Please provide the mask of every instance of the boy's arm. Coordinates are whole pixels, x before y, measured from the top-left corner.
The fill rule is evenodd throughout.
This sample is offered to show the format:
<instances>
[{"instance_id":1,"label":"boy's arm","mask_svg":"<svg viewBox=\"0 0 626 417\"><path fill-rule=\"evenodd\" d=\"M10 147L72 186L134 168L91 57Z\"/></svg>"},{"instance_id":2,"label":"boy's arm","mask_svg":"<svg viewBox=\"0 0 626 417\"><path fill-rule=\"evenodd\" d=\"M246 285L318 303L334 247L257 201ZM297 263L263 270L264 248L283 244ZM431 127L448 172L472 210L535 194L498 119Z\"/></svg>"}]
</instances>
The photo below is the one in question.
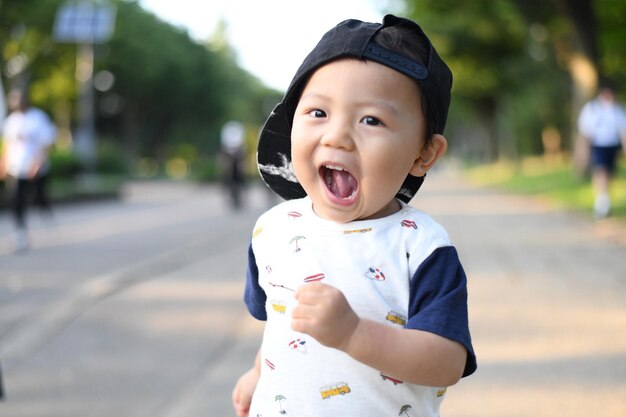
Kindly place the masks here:
<instances>
[{"instance_id":1,"label":"boy's arm","mask_svg":"<svg viewBox=\"0 0 626 417\"><path fill-rule=\"evenodd\" d=\"M430 332L412 329L402 329L389 326L373 321L365 319L360 319L346 346L343 350L355 359L372 367L406 382L430 386L449 386L458 382L464 371L467 355L466 349L459 343Z\"/></svg>"},{"instance_id":2,"label":"boy's arm","mask_svg":"<svg viewBox=\"0 0 626 417\"><path fill-rule=\"evenodd\" d=\"M412 383L430 386L447 386L455 384L462 377L468 352L461 344L429 332L411 329L400 329L358 317L351 308L342 292L331 286L320 283L313 283L302 287L296 293L298 305L293 312L292 329L308 334L324 345L342 350L358 361L401 380Z\"/></svg>"},{"instance_id":3,"label":"boy's arm","mask_svg":"<svg viewBox=\"0 0 626 417\"><path fill-rule=\"evenodd\" d=\"M260 374L260 366L261 350L259 349L253 366L239 378L233 390L232 395L233 406L238 417L243 417L248 416L252 397L256 387Z\"/></svg>"}]
</instances>

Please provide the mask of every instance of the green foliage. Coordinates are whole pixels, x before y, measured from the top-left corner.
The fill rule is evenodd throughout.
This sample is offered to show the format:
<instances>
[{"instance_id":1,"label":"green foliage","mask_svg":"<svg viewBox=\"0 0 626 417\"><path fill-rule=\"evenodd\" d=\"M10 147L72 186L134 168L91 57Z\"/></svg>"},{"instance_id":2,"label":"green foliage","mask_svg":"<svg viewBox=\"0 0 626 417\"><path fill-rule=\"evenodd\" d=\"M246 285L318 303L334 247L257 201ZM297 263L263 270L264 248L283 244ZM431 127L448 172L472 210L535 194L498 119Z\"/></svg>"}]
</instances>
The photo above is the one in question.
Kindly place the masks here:
<instances>
[{"instance_id":1,"label":"green foliage","mask_svg":"<svg viewBox=\"0 0 626 417\"><path fill-rule=\"evenodd\" d=\"M569 149L576 113L573 103L572 80L568 61L581 45L580 32L566 11L570 8L583 8L586 2L566 0L478 0L463 2L453 0L405 0L407 12L423 26L454 73L453 98L448 134L452 152L476 155L483 159L492 160L502 156L512 158L539 154L543 151L541 139L542 130L554 127L561 133L563 149ZM596 25L586 29L590 37L596 36L599 46L600 64L599 71L626 87L626 56L623 51L626 28L622 22L626 12L626 2L619 0L589 0L597 18ZM482 140L467 140L476 135Z\"/></svg>"},{"instance_id":2,"label":"green foliage","mask_svg":"<svg viewBox=\"0 0 626 417\"><path fill-rule=\"evenodd\" d=\"M458 94L480 100L492 95L508 83L509 79L501 64L512 58L516 57L524 46L527 30L526 23L512 2L497 0L479 0L464 2L452 0L421 0L410 2L410 14L423 26L427 33L432 34L433 41L450 66L455 76L454 91Z\"/></svg>"},{"instance_id":3,"label":"green foliage","mask_svg":"<svg viewBox=\"0 0 626 417\"><path fill-rule=\"evenodd\" d=\"M74 177L83 170L82 164L75 154L67 150L58 150L54 149L50 156L51 166L50 176L54 178L63 178L68 179Z\"/></svg>"},{"instance_id":4,"label":"green foliage","mask_svg":"<svg viewBox=\"0 0 626 417\"><path fill-rule=\"evenodd\" d=\"M604 0L594 2L595 8L600 24L601 29L598 33L601 65L605 76L610 78L619 85L622 86L622 98L626 98L626 94L623 90L626 89L626 55L624 51L626 36L626 25L624 25L624 16L626 16L626 3L622 0Z\"/></svg>"},{"instance_id":5,"label":"green foliage","mask_svg":"<svg viewBox=\"0 0 626 417\"><path fill-rule=\"evenodd\" d=\"M516 162L504 161L467 168L467 177L474 183L485 186L493 186L513 192L543 197L564 208L591 213L594 200L591 182L588 178L581 178L574 173L569 163L563 159L553 159L540 157L526 158ZM612 215L626 220L626 165L622 162L621 167L612 185L611 190L613 201Z\"/></svg>"},{"instance_id":6,"label":"green foliage","mask_svg":"<svg viewBox=\"0 0 626 417\"><path fill-rule=\"evenodd\" d=\"M120 146L112 140L101 139L99 145L98 154L95 165L95 170L97 174L128 176L130 171L128 165L127 158Z\"/></svg>"},{"instance_id":7,"label":"green foliage","mask_svg":"<svg viewBox=\"0 0 626 417\"><path fill-rule=\"evenodd\" d=\"M30 97L33 104L46 110L51 113L54 108L54 103L59 100L73 100L75 94L74 79L74 45L55 43L51 36L56 9L62 0L1 0L0 5L0 66L3 70L4 85L9 88L20 87L29 84L31 88Z\"/></svg>"},{"instance_id":8,"label":"green foliage","mask_svg":"<svg viewBox=\"0 0 626 417\"><path fill-rule=\"evenodd\" d=\"M195 160L191 167L192 177L194 179L201 182L213 182L218 180L219 174L217 165L216 158L212 157L205 157Z\"/></svg>"},{"instance_id":9,"label":"green foliage","mask_svg":"<svg viewBox=\"0 0 626 417\"><path fill-rule=\"evenodd\" d=\"M268 96L277 99L279 94L267 88L237 65L236 56L223 39L217 45L203 44L191 39L186 32L162 21L142 8L136 0L110 0L117 8L115 30L112 38L105 44L95 46L95 71L106 70L114 74L115 82L110 90L96 93L96 127L98 136L117 144L121 157L104 154L99 159L100 169L122 171L125 161L149 157L163 164L169 157L168 153L177 148L177 144L191 143L200 155L211 155L218 149L221 126L227 121L237 119L258 128L268 113L264 103ZM28 85L32 103L52 115L59 126L66 130L74 127L76 122L77 84L75 77L76 45L56 43L52 38L53 23L58 6L67 0L1 0L0 5L0 67L5 88ZM116 100L119 106L102 111L107 100ZM67 160L63 159L60 166L63 171Z\"/></svg>"},{"instance_id":10,"label":"green foliage","mask_svg":"<svg viewBox=\"0 0 626 417\"><path fill-rule=\"evenodd\" d=\"M118 6L118 17L115 35L108 45L108 55L98 64L116 75L117 80L112 92L122 97L125 103L123 113L107 121L107 128L133 143L137 154L160 158L178 143L191 143L202 153L213 153L219 147L219 131L226 121L236 119L259 124L264 118L259 104L268 91L255 79L237 66L235 58L228 48L214 49L191 40L186 32L165 24L133 2L121 2Z\"/></svg>"}]
</instances>

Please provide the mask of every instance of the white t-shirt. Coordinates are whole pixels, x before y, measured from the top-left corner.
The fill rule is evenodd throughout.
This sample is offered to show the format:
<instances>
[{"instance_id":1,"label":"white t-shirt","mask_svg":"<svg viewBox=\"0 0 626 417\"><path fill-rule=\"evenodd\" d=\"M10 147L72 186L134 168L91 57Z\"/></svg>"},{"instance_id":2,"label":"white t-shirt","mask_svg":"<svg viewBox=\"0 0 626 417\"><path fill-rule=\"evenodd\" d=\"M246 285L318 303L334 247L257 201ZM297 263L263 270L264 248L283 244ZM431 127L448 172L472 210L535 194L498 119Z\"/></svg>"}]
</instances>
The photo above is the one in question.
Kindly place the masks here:
<instances>
[{"instance_id":1,"label":"white t-shirt","mask_svg":"<svg viewBox=\"0 0 626 417\"><path fill-rule=\"evenodd\" d=\"M585 104L579 116L578 125L581 134L590 140L592 145L606 147L620 145L620 135L626 134L626 113L623 108L614 102L608 102L597 98Z\"/></svg>"},{"instance_id":2,"label":"white t-shirt","mask_svg":"<svg viewBox=\"0 0 626 417\"><path fill-rule=\"evenodd\" d=\"M465 275L445 230L424 213L404 204L402 210L385 218L340 224L320 218L313 212L309 197L282 203L262 215L257 222L251 242L245 299L250 311L257 319L266 320L262 347L261 374L251 405L250 416L342 416L377 417L385 415L400 415L401 410L411 409L410 416L436 417L446 387L429 387L406 383L356 361L343 352L323 346L310 336L295 332L290 327L292 310L296 304L293 293L298 287L318 280L340 289L357 315L389 325L430 331L460 342L468 349L468 359L465 376L475 371L475 361L467 323L467 299Z\"/></svg>"},{"instance_id":3,"label":"white t-shirt","mask_svg":"<svg viewBox=\"0 0 626 417\"><path fill-rule=\"evenodd\" d=\"M18 178L27 178L35 161L44 161L39 172L44 174L49 169L47 157L46 148L53 144L56 136L56 128L42 109L30 108L23 112L13 112L4 121L2 132L2 139L8 155L8 173L12 176Z\"/></svg>"}]
</instances>

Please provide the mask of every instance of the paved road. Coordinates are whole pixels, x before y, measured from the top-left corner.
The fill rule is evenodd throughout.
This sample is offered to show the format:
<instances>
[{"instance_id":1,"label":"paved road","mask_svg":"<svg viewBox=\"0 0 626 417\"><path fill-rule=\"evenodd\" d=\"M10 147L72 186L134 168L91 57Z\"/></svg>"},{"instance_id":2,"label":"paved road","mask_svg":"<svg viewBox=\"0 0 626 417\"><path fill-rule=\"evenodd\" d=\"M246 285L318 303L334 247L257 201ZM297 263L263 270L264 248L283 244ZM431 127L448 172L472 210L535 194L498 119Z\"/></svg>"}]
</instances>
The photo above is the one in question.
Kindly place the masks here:
<instances>
[{"instance_id":1,"label":"paved road","mask_svg":"<svg viewBox=\"0 0 626 417\"><path fill-rule=\"evenodd\" d=\"M33 250L16 256L8 252L9 229L7 216L0 213L0 361L4 368L7 399L0 403L1 417L147 417L232 416L229 391L239 374L249 366L259 343L261 327L247 315L241 301L246 246L253 221L269 202L263 191L255 188L248 209L233 214L214 188L159 183L130 185L123 200L57 207L54 222L49 224L32 215ZM458 248L470 279L470 319L480 370L448 391L441 415L453 417L562 416L626 417L626 232L608 221L594 223L585 216L561 213L545 203L468 186L455 176L440 172L432 174L414 202L446 226Z\"/></svg>"},{"instance_id":2,"label":"paved road","mask_svg":"<svg viewBox=\"0 0 626 417\"><path fill-rule=\"evenodd\" d=\"M479 362L479 372L450 389L442 408L442 415L453 417L589 417L626 417L626 230L611 221L594 222L587 216L560 212L544 202L470 187L453 178L442 176L432 183L421 205L446 226L458 248L469 277L471 329Z\"/></svg>"}]
</instances>

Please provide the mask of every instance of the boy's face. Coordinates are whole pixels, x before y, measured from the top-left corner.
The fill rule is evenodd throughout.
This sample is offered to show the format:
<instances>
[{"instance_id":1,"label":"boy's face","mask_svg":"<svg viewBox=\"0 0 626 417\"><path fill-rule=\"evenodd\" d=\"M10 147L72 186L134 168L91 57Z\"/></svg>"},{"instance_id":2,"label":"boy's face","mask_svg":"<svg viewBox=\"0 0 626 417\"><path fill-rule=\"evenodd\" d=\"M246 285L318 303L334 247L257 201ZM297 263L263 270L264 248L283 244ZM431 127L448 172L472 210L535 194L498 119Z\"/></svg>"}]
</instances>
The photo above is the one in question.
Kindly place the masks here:
<instances>
[{"instance_id":1,"label":"boy's face","mask_svg":"<svg viewBox=\"0 0 626 417\"><path fill-rule=\"evenodd\" d=\"M341 59L323 66L314 73L305 88L295 112L291 137L292 162L298 180L313 202L314 211L321 217L340 222L384 217L399 210L400 206L395 197L408 173L421 177L430 166L425 167L420 156L424 144L425 124L418 85L408 77L379 63L350 59Z\"/></svg>"}]
</instances>

